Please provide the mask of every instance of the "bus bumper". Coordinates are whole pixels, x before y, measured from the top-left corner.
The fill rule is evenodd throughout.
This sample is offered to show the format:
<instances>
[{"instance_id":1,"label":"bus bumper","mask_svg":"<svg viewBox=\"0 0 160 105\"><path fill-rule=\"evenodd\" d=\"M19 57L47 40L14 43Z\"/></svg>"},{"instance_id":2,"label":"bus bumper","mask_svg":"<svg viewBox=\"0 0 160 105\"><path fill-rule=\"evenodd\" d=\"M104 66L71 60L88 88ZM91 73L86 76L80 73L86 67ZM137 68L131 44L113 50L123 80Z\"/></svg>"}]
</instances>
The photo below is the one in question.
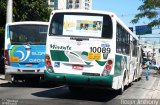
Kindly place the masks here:
<instances>
[{"instance_id":1,"label":"bus bumper","mask_svg":"<svg viewBox=\"0 0 160 105\"><path fill-rule=\"evenodd\" d=\"M55 73L51 73L46 70L44 72L44 79L48 81L52 81L56 83L63 84L71 86L76 86L87 87L85 86L89 87L93 87L91 86L97 87L112 88L113 75L105 76L107 77L99 76L91 76L81 75L71 74Z\"/></svg>"}]
</instances>

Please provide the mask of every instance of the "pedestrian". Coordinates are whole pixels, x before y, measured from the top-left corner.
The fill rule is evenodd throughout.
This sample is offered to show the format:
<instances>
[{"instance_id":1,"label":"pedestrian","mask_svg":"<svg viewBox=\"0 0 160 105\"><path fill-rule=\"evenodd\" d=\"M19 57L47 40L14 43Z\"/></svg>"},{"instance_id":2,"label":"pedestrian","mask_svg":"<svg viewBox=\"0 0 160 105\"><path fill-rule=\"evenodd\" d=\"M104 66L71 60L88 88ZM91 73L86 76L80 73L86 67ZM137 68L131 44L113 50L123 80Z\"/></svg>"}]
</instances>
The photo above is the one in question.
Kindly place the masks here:
<instances>
[{"instance_id":1,"label":"pedestrian","mask_svg":"<svg viewBox=\"0 0 160 105\"><path fill-rule=\"evenodd\" d=\"M146 61L144 65L145 65L146 78L147 82L149 79L149 74L150 68L149 67L150 63L148 59L147 63Z\"/></svg>"}]
</instances>

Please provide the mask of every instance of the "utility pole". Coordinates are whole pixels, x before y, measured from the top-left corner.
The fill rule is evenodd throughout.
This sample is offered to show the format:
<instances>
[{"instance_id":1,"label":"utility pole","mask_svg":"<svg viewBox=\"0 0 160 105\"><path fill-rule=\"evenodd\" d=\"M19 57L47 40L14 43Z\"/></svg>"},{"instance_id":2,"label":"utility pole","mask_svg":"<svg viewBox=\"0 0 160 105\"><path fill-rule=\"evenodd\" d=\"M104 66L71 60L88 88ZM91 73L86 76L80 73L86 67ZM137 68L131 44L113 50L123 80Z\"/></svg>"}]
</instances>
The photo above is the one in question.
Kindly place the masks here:
<instances>
[{"instance_id":1,"label":"utility pole","mask_svg":"<svg viewBox=\"0 0 160 105\"><path fill-rule=\"evenodd\" d=\"M13 16L13 12L12 14L13 10L13 0L8 0L7 5L7 9L6 22L8 23L12 22L13 18L12 20Z\"/></svg>"}]
</instances>

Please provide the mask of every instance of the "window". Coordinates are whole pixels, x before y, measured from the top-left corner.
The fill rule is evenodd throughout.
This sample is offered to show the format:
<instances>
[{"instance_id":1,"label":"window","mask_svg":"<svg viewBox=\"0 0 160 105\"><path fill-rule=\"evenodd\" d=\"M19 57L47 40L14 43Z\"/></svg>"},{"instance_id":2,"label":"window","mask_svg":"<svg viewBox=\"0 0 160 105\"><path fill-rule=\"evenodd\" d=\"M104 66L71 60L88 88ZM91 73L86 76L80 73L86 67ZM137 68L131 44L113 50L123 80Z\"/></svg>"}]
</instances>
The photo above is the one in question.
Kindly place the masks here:
<instances>
[{"instance_id":1,"label":"window","mask_svg":"<svg viewBox=\"0 0 160 105\"><path fill-rule=\"evenodd\" d=\"M119 53L129 55L130 49L130 35L122 26L117 23L116 39L116 52Z\"/></svg>"},{"instance_id":2,"label":"window","mask_svg":"<svg viewBox=\"0 0 160 105\"><path fill-rule=\"evenodd\" d=\"M76 10L78 7L79 9L79 5L75 5Z\"/></svg>"},{"instance_id":3,"label":"window","mask_svg":"<svg viewBox=\"0 0 160 105\"><path fill-rule=\"evenodd\" d=\"M69 1L69 3L72 3L74 1L70 0Z\"/></svg>"},{"instance_id":4,"label":"window","mask_svg":"<svg viewBox=\"0 0 160 105\"><path fill-rule=\"evenodd\" d=\"M43 44L41 45L45 44L46 39L47 31L48 26L46 25L36 25L26 24L24 25L16 25L10 26L10 30L11 42L13 44L23 44L27 43L32 44Z\"/></svg>"},{"instance_id":5,"label":"window","mask_svg":"<svg viewBox=\"0 0 160 105\"><path fill-rule=\"evenodd\" d=\"M79 3L79 0L75 0L77 1L74 3Z\"/></svg>"},{"instance_id":6,"label":"window","mask_svg":"<svg viewBox=\"0 0 160 105\"><path fill-rule=\"evenodd\" d=\"M133 40L132 54L133 56L137 56L137 41L134 37Z\"/></svg>"},{"instance_id":7,"label":"window","mask_svg":"<svg viewBox=\"0 0 160 105\"><path fill-rule=\"evenodd\" d=\"M107 38L111 39L112 37L113 30L112 29L112 21L110 16L106 15L97 14L89 13L57 13L53 16L50 27L51 26L49 31L50 35L55 35L76 36L96 37L100 37ZM85 30L82 30L81 24L85 24ZM66 20L69 19L72 18L73 20ZM91 18L94 18L94 20L89 19ZM65 20L65 25L64 23ZM87 23L85 22L88 21ZM74 20L74 22L72 21Z\"/></svg>"},{"instance_id":8,"label":"window","mask_svg":"<svg viewBox=\"0 0 160 105\"><path fill-rule=\"evenodd\" d=\"M72 5L70 5L69 4L68 9L71 9L72 7Z\"/></svg>"}]
</instances>

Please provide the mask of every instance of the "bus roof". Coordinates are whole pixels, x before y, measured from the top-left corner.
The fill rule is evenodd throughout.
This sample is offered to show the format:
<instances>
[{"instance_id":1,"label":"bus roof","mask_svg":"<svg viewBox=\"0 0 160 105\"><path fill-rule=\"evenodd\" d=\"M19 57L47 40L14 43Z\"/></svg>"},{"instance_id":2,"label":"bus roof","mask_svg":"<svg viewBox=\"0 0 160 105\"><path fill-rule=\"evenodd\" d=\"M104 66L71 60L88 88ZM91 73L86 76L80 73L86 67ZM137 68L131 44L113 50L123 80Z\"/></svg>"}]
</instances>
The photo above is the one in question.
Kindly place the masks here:
<instances>
[{"instance_id":1,"label":"bus roof","mask_svg":"<svg viewBox=\"0 0 160 105\"><path fill-rule=\"evenodd\" d=\"M129 32L132 36L138 40L138 37L124 24L118 17L115 13L107 11L95 10L88 10L76 9L78 10L74 9L70 9L72 10L53 10L51 14L52 15L55 13L60 12L64 12L62 13L66 12L67 14L67 12L78 13L90 13L103 14L107 14L111 16L114 16L114 20L115 18L117 22L122 26L123 26L124 29Z\"/></svg>"},{"instance_id":2,"label":"bus roof","mask_svg":"<svg viewBox=\"0 0 160 105\"><path fill-rule=\"evenodd\" d=\"M16 25L27 24L31 24L44 25L49 25L49 22L36 21L21 21L19 22L15 22L7 23L7 25Z\"/></svg>"}]
</instances>

